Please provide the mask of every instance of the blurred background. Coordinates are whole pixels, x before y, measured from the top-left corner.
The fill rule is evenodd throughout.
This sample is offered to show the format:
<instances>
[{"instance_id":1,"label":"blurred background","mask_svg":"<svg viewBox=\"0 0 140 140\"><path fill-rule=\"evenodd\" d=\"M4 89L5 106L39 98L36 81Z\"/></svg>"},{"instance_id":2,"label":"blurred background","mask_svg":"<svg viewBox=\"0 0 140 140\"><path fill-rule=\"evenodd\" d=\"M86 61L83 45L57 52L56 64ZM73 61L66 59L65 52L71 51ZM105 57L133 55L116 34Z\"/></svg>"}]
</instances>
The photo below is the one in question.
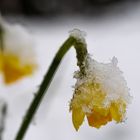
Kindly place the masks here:
<instances>
[{"instance_id":1,"label":"blurred background","mask_svg":"<svg viewBox=\"0 0 140 140\"><path fill-rule=\"evenodd\" d=\"M140 1L138 0L0 0L0 9L2 14L23 14L28 16L30 15L39 16L43 15L48 16L58 15L73 14L88 14L94 16L92 15L98 14L98 15L108 11L109 10L119 6L120 8L121 6L123 10L124 8L125 10L126 6L131 5L130 7L134 4L135 4Z\"/></svg>"},{"instance_id":2,"label":"blurred background","mask_svg":"<svg viewBox=\"0 0 140 140\"><path fill-rule=\"evenodd\" d=\"M53 81L31 125L24 140L55 140L53 139L62 140L130 140L139 140L140 138L139 128L140 124L140 108L139 110L140 102L139 86L140 80L140 62L139 64L140 56L140 0L0 0L0 10L1 14L6 21L13 24L20 24L26 27L35 39L36 44L35 49L37 54L38 68L36 74L29 78L26 78L12 85L8 86L3 84L2 79L0 82L0 97L6 101L8 105L8 113L5 123L5 129L2 140L14 140L14 137L19 127L23 117L30 103L42 80L44 75L48 68L56 52L68 36L68 32L74 28L79 28L87 33L86 41L87 39L88 49L93 58L100 62L109 62L114 55L118 58L120 68L124 73L130 92L133 97L132 104L128 106L127 116L127 120L121 124L116 124L112 122L98 130L94 128L89 127L86 119L78 133L75 131L72 125L71 116L69 112L69 102L73 93L73 89L72 87L75 83L75 79L73 79L73 72L78 69L76 65L75 51L72 48L67 54L55 76Z\"/></svg>"}]
</instances>

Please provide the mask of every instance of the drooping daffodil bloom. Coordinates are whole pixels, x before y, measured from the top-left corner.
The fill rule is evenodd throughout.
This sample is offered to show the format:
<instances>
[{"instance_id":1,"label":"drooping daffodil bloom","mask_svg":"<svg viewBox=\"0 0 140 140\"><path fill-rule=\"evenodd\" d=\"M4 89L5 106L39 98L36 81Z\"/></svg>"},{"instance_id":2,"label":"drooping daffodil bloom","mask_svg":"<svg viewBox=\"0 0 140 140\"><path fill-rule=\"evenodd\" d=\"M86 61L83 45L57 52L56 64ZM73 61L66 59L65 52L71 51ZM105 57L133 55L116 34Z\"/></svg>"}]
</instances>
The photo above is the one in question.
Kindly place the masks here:
<instances>
[{"instance_id":1,"label":"drooping daffodil bloom","mask_svg":"<svg viewBox=\"0 0 140 140\"><path fill-rule=\"evenodd\" d=\"M99 128L103 125L107 124L109 122L114 120L115 122L119 123L125 120L126 116L127 105L129 104L131 100L131 96L129 94L129 89L123 76L122 73L117 65L118 61L114 56L110 63L105 63L107 64L97 62L97 61L92 59L88 54L85 61L85 75L82 75L80 71L75 72L75 73L74 77L78 80L77 81L74 88L75 88L73 97L70 103L70 111L72 111L72 118L73 124L76 130L78 130L80 126L81 126L83 122L85 117L87 118L88 122L88 124L92 127Z\"/></svg>"},{"instance_id":2,"label":"drooping daffodil bloom","mask_svg":"<svg viewBox=\"0 0 140 140\"><path fill-rule=\"evenodd\" d=\"M0 71L3 75L4 79L4 82L7 84L12 83L24 77L33 73L37 65L36 63L36 59L35 48L34 50L35 43L33 38L26 30L26 29L19 25L11 24L10 24L6 22L1 18L0 19Z\"/></svg>"}]
</instances>

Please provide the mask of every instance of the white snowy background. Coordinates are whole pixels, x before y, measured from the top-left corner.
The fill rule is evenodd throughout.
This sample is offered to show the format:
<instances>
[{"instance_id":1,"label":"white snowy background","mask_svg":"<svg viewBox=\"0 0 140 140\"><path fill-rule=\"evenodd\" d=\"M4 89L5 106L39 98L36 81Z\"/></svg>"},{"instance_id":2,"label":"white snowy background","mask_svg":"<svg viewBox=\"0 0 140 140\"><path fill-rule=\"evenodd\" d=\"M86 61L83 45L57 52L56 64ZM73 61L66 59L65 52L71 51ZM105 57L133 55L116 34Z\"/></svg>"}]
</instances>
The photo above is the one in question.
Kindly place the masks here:
<instances>
[{"instance_id":1,"label":"white snowy background","mask_svg":"<svg viewBox=\"0 0 140 140\"><path fill-rule=\"evenodd\" d=\"M68 31L74 28L78 28L86 32L87 36L86 38L89 52L93 55L94 58L100 62L109 62L112 57L116 56L119 62L118 65L123 72L133 97L132 104L129 105L127 113L127 120L121 124L116 124L112 122L103 127L99 130L88 126L86 118L78 133L76 132L72 124L71 117L71 113L69 113L69 102L73 93L73 86L75 82L73 78L73 72L77 70L75 52L73 48L69 51L63 60L47 93L44 98L38 111L24 139L25 140L119 140L139 140L140 138L140 98L140 5L138 5L126 12L124 11L119 14L106 16L105 18L79 17L72 17L58 18L55 23L55 20L43 20L39 19L35 20L23 19L24 23L21 19L21 24L25 25L27 28L33 35L37 44L35 48L37 52L37 58L39 66L37 72L31 77L18 82L15 84L8 86L4 85L1 77L0 86L0 97L6 101L8 105L8 112L6 120L5 131L3 135L3 140L13 140L31 100L37 90L42 79L58 49L68 36Z\"/></svg>"}]
</instances>

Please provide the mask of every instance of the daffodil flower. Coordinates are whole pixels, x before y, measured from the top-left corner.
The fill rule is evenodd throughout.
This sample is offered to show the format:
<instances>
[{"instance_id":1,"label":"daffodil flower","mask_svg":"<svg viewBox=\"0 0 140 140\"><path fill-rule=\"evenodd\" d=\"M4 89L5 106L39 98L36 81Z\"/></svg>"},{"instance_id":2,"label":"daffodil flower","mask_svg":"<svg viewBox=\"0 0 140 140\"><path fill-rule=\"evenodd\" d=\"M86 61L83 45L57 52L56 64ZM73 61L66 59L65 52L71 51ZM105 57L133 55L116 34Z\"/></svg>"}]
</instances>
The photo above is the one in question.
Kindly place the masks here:
<instances>
[{"instance_id":1,"label":"daffodil flower","mask_svg":"<svg viewBox=\"0 0 140 140\"><path fill-rule=\"evenodd\" d=\"M23 27L19 25L15 25L9 24L6 22L1 18L0 19L0 70L3 75L5 83L7 84L12 83L28 75L32 74L36 67L36 61L34 48L33 48L35 44L34 45L34 41L32 37Z\"/></svg>"},{"instance_id":2,"label":"daffodil flower","mask_svg":"<svg viewBox=\"0 0 140 140\"><path fill-rule=\"evenodd\" d=\"M80 76L82 75L80 71L76 72L74 76L77 80L73 97L70 104L70 109L72 112L72 117L73 125L77 131L83 122L85 117L87 117L88 123L91 127L99 128L103 125L104 125L113 120L117 122L118 123L124 121L127 107L131 100L131 96L129 94L129 88L128 88L125 80L123 77L122 73L118 67L117 65L118 61L114 56L110 63L105 64L97 62L96 60L92 60L90 56L88 54L87 57L85 61L85 71L86 71L85 75Z\"/></svg>"}]
</instances>

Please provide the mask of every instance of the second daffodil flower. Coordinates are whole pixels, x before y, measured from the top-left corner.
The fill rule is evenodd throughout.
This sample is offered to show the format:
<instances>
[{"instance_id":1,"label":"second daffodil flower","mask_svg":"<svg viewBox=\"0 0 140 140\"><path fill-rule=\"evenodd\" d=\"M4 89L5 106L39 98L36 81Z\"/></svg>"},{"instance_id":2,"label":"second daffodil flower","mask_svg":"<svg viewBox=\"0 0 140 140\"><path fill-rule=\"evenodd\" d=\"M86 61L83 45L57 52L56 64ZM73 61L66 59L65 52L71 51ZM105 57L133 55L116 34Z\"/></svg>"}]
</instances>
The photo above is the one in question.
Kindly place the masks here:
<instances>
[{"instance_id":1,"label":"second daffodil flower","mask_svg":"<svg viewBox=\"0 0 140 140\"><path fill-rule=\"evenodd\" d=\"M70 111L72 111L72 117L73 125L77 131L83 122L85 117L87 118L88 122L89 125L96 128L100 128L103 124L104 125L113 120L117 122L118 123L124 121L126 116L125 117L127 106L131 101L131 97L129 94L129 89L123 76L122 73L118 67L117 64L118 63L117 58L113 57L113 58L110 63L105 64L97 62L96 60L91 59L91 58L87 53L87 55L84 62L83 63L85 71L84 75L81 71L76 71L74 76L77 80L77 81L74 88L75 88L73 97L70 103Z\"/></svg>"},{"instance_id":2,"label":"second daffodil flower","mask_svg":"<svg viewBox=\"0 0 140 140\"><path fill-rule=\"evenodd\" d=\"M22 26L18 25L13 25L9 24L6 22L1 18L0 19L0 70L3 74L4 80L6 84L12 83L25 76L32 74L36 67L35 52L33 46L34 48L34 42L32 37Z\"/></svg>"}]
</instances>

